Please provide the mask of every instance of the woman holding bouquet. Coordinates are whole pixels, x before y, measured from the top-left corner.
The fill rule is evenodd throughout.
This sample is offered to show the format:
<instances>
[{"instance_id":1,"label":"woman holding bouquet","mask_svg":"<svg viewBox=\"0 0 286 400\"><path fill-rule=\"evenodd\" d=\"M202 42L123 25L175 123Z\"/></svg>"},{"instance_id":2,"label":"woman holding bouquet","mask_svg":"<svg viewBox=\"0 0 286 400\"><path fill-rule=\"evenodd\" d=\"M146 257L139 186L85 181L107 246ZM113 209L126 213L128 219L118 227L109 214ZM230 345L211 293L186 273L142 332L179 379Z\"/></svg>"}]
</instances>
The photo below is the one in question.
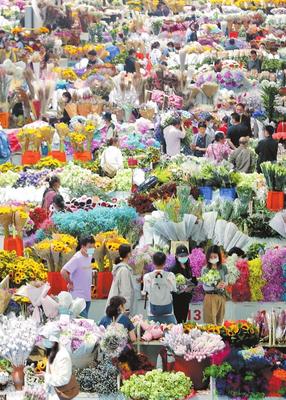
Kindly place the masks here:
<instances>
[{"instance_id":1,"label":"woman holding bouquet","mask_svg":"<svg viewBox=\"0 0 286 400\"><path fill-rule=\"evenodd\" d=\"M203 305L203 313L204 323L219 325L223 323L225 312L226 293L225 288L227 285L227 268L222 263L222 256L218 246L210 246L206 254L207 266L202 269L202 276L199 280L203 283L203 287L205 295Z\"/></svg>"},{"instance_id":2,"label":"woman holding bouquet","mask_svg":"<svg viewBox=\"0 0 286 400\"><path fill-rule=\"evenodd\" d=\"M176 248L176 254L175 263L169 272L173 272L176 276L178 292L173 294L173 304L174 312L177 322L178 323L182 323L187 321L189 308L189 303L191 302L193 289L198 283L196 278L197 277L193 276L189 260L189 252L186 246L181 245ZM178 280L182 277L183 280L185 277L185 284L180 285ZM181 285L182 289L179 290Z\"/></svg>"}]
</instances>

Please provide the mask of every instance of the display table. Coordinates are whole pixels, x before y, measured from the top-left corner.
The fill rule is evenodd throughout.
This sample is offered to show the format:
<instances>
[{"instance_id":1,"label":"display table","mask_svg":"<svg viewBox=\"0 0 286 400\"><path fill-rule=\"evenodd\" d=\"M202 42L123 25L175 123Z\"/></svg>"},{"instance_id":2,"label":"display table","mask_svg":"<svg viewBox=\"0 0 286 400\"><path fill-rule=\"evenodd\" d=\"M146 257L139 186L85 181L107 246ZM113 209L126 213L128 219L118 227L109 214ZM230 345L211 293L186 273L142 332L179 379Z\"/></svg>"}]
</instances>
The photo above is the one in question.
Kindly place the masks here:
<instances>
[{"instance_id":1,"label":"display table","mask_svg":"<svg viewBox=\"0 0 286 400\"><path fill-rule=\"evenodd\" d=\"M259 311L263 310L267 311L271 311L273 309L285 308L285 302L240 302L236 303L229 300L226 304L226 311L225 320L242 320L250 318ZM90 309L89 314L89 318L98 321L105 315L106 300L98 300L92 300ZM203 323L203 306L202 301L198 303L191 303L190 308L189 319L198 323ZM137 300L136 309L136 313L146 316L146 310L144 310L144 299L140 300Z\"/></svg>"}]
</instances>

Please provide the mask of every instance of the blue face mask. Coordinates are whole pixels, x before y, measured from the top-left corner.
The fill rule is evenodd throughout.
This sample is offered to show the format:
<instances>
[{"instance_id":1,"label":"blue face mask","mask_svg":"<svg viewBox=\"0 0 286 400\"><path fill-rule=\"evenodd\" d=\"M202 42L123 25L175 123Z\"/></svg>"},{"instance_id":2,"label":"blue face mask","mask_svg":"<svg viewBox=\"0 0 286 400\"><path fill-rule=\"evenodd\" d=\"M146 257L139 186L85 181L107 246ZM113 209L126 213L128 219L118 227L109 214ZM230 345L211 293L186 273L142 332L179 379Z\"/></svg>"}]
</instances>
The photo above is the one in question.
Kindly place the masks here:
<instances>
[{"instance_id":1,"label":"blue face mask","mask_svg":"<svg viewBox=\"0 0 286 400\"><path fill-rule=\"evenodd\" d=\"M88 248L87 251L87 255L91 257L94 255L94 248Z\"/></svg>"},{"instance_id":2,"label":"blue face mask","mask_svg":"<svg viewBox=\"0 0 286 400\"><path fill-rule=\"evenodd\" d=\"M188 261L188 257L187 256L185 257L178 257L178 261L182 264L184 264Z\"/></svg>"},{"instance_id":3,"label":"blue face mask","mask_svg":"<svg viewBox=\"0 0 286 400\"><path fill-rule=\"evenodd\" d=\"M51 349L53 347L54 343L47 339L44 339L43 342L42 341L44 347L48 349Z\"/></svg>"}]
</instances>

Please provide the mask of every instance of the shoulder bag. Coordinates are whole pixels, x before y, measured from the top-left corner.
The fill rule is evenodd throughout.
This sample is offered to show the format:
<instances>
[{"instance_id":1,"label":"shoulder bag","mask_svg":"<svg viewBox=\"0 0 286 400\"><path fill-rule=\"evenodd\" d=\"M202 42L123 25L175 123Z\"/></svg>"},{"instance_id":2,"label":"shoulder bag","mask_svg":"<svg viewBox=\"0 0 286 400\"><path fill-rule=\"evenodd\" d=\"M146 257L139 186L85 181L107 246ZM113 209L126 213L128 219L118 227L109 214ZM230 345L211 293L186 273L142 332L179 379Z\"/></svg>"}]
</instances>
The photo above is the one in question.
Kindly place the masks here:
<instances>
[{"instance_id":1,"label":"shoulder bag","mask_svg":"<svg viewBox=\"0 0 286 400\"><path fill-rule=\"evenodd\" d=\"M55 390L60 400L71 400L75 398L79 393L80 392L79 387L79 385L74 374L72 374L71 378L69 383L60 387L55 387Z\"/></svg>"}]
</instances>

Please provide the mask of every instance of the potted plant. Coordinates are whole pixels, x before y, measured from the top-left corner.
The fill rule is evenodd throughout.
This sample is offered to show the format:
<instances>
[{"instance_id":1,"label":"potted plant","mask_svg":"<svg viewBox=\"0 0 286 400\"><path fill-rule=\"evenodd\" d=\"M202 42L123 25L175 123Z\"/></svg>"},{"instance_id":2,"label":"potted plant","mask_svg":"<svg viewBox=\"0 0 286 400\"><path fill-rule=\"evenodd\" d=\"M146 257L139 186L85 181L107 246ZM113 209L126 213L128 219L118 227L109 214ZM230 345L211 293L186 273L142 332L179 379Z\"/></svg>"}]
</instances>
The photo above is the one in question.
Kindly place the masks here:
<instances>
[{"instance_id":1,"label":"potted plant","mask_svg":"<svg viewBox=\"0 0 286 400\"><path fill-rule=\"evenodd\" d=\"M284 189L286 185L286 169L284 165L280 164L273 164L270 162L266 162L261 164L261 169L263 174L265 178L268 189L267 199L266 203L267 207L270 211L278 211L284 209Z\"/></svg>"}]
</instances>

